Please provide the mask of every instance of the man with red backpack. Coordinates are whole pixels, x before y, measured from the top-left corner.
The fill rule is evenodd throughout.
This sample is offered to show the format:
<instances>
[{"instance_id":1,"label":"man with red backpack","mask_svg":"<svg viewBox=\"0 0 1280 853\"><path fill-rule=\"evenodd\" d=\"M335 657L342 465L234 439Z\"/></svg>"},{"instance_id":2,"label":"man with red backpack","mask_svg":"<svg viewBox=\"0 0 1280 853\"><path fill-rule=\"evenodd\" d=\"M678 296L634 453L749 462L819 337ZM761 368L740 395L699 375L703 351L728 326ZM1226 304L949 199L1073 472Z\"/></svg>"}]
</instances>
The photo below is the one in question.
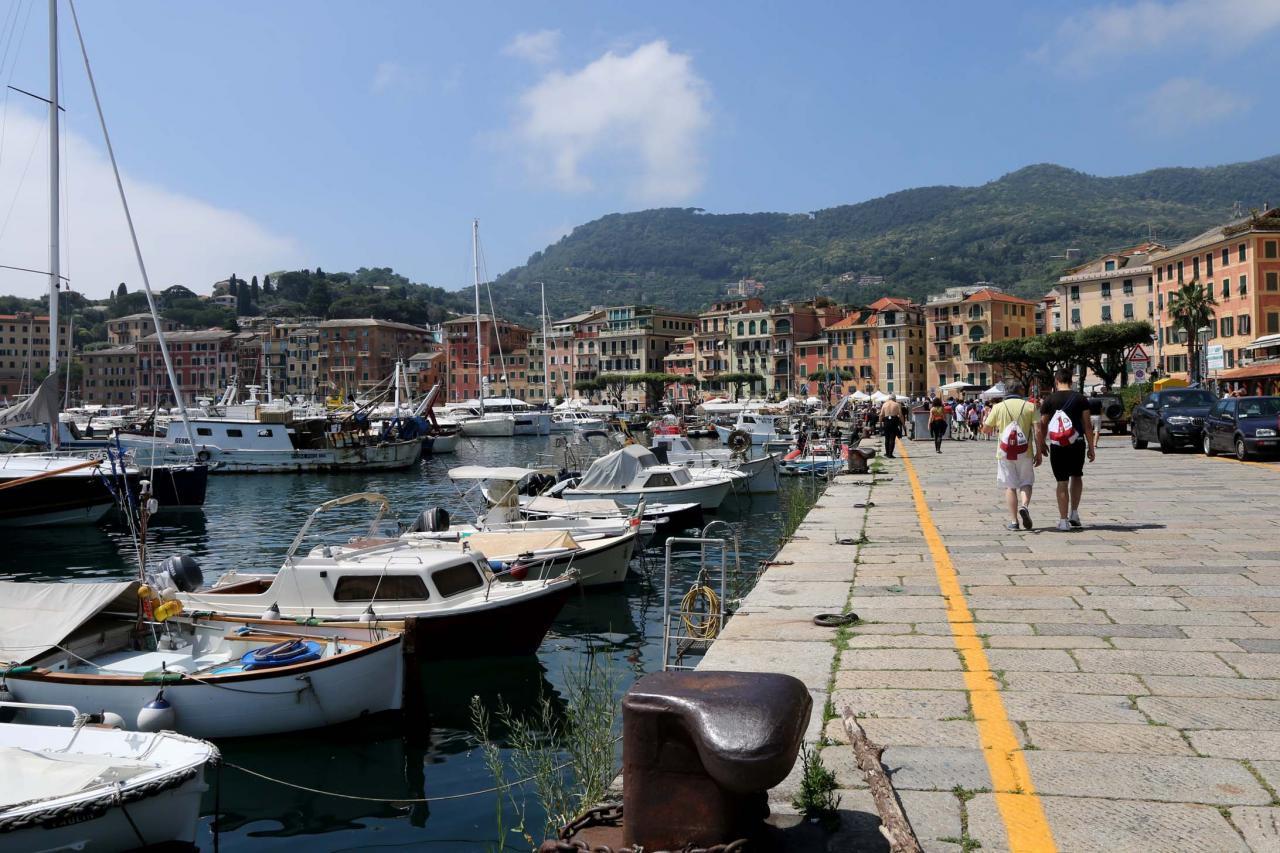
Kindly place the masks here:
<instances>
[{"instance_id":1,"label":"man with red backpack","mask_svg":"<svg viewBox=\"0 0 1280 853\"><path fill-rule=\"evenodd\" d=\"M1069 369L1059 368L1054 375L1056 390L1045 399L1041 407L1041 415L1037 429L1040 446L1048 448L1051 466L1057 485L1057 501L1060 517L1057 527L1061 532L1083 527L1078 511L1083 489L1083 471L1086 458L1092 463L1096 455L1097 432L1093 428L1089 399L1072 388L1073 375Z\"/></svg>"}]
</instances>

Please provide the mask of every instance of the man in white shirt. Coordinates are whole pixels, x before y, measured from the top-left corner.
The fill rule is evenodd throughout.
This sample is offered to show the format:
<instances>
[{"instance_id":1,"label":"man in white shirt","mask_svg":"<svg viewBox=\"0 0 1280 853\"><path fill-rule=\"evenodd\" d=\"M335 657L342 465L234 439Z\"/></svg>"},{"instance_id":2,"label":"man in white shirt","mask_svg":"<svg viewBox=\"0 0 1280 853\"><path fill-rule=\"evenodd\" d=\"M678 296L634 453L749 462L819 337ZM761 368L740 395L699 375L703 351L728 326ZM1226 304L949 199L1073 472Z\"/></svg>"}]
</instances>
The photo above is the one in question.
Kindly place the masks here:
<instances>
[{"instance_id":1,"label":"man in white shirt","mask_svg":"<svg viewBox=\"0 0 1280 853\"><path fill-rule=\"evenodd\" d=\"M958 401L955 405L953 413L954 424L953 425L953 436L960 440L964 439L967 435L967 408L963 401Z\"/></svg>"}]
</instances>

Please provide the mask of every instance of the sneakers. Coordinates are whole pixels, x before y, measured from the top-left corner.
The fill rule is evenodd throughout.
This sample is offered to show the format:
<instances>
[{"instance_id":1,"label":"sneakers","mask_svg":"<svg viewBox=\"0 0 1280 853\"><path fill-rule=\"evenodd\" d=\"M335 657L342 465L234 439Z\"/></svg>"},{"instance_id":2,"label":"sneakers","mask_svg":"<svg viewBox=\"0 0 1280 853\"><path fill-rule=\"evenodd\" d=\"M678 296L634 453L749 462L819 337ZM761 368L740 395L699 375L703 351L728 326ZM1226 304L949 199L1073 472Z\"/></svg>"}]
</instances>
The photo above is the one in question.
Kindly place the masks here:
<instances>
[{"instance_id":1,"label":"sneakers","mask_svg":"<svg viewBox=\"0 0 1280 853\"><path fill-rule=\"evenodd\" d=\"M1018 511L1023 527L1028 530L1032 529L1033 524L1031 516L1029 512L1029 508L1025 506L1021 506Z\"/></svg>"},{"instance_id":2,"label":"sneakers","mask_svg":"<svg viewBox=\"0 0 1280 853\"><path fill-rule=\"evenodd\" d=\"M1069 514L1067 520L1071 527L1079 529L1083 527L1077 510L1072 510Z\"/></svg>"},{"instance_id":3,"label":"sneakers","mask_svg":"<svg viewBox=\"0 0 1280 853\"><path fill-rule=\"evenodd\" d=\"M1005 525L1005 529L1011 531L1016 531L1020 529L1017 521L1011 521Z\"/></svg>"},{"instance_id":4,"label":"sneakers","mask_svg":"<svg viewBox=\"0 0 1280 853\"><path fill-rule=\"evenodd\" d=\"M1057 524L1057 530L1067 532L1071 531L1073 528L1069 520L1064 518L1059 520Z\"/></svg>"}]
</instances>

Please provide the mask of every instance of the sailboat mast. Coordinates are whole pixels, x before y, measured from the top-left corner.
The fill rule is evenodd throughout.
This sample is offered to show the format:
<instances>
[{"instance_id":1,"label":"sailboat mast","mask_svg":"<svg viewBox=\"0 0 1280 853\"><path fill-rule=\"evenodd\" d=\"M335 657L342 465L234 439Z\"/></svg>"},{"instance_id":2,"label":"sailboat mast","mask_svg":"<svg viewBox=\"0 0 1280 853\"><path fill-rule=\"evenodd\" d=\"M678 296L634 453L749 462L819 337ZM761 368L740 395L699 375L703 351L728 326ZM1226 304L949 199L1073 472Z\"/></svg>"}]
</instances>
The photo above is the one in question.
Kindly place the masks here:
<instances>
[{"instance_id":1,"label":"sailboat mast","mask_svg":"<svg viewBox=\"0 0 1280 853\"><path fill-rule=\"evenodd\" d=\"M57 0L48 0L49 20L49 173L50 198L49 245L49 375L57 375L59 336L59 312L60 248L59 242L60 217L59 100ZM50 425L50 447L57 449L59 424L56 418Z\"/></svg>"},{"instance_id":2,"label":"sailboat mast","mask_svg":"<svg viewBox=\"0 0 1280 853\"><path fill-rule=\"evenodd\" d=\"M541 282L542 324L543 354L544 376L544 403L549 403L551 394L551 389L549 377L549 364L547 352L548 348L547 331L547 313L545 297L545 284Z\"/></svg>"},{"instance_id":3,"label":"sailboat mast","mask_svg":"<svg viewBox=\"0 0 1280 853\"><path fill-rule=\"evenodd\" d=\"M480 285L478 243L478 219L473 219L473 273L475 292L475 317L477 364L478 397L480 405L480 416L484 417L484 385L483 372L484 360L481 356ZM487 355L487 344L484 349Z\"/></svg>"}]
</instances>

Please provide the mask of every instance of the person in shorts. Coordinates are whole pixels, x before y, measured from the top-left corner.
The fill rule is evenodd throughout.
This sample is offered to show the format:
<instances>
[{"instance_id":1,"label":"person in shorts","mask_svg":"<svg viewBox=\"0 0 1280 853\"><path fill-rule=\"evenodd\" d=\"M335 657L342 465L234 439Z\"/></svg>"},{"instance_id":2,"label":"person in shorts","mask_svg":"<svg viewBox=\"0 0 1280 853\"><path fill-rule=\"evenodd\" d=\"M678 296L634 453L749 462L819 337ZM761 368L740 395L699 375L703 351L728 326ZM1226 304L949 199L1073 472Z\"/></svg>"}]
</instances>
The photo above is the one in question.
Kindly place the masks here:
<instances>
[{"instance_id":1,"label":"person in shorts","mask_svg":"<svg viewBox=\"0 0 1280 853\"><path fill-rule=\"evenodd\" d=\"M1037 428L1038 439L1041 447L1048 447L1051 468L1057 483L1057 501L1060 517L1057 527L1061 532L1083 527L1078 512L1083 490L1083 474L1086 457L1090 463L1096 458L1097 431L1094 426L1089 399L1072 387L1073 374L1069 369L1061 368L1054 373L1055 391L1047 396L1041 406L1041 414ZM1057 412L1062 412L1065 417L1054 419Z\"/></svg>"},{"instance_id":2,"label":"person in shorts","mask_svg":"<svg viewBox=\"0 0 1280 853\"><path fill-rule=\"evenodd\" d=\"M1021 396L1022 385L1014 380L1007 380L1005 384L1007 391L1005 399L991 407L983 426L983 433L994 434L1001 439L1010 424L1017 423L1027 443L1018 453L1005 448L1003 439L997 443L997 484L1003 487L1011 521L1005 525L1007 530L1017 530L1020 522L1024 528L1030 530L1032 523L1029 507L1034 481L1034 468L1040 466L1042 459L1041 446L1036 442L1035 425L1037 408Z\"/></svg>"}]
</instances>

